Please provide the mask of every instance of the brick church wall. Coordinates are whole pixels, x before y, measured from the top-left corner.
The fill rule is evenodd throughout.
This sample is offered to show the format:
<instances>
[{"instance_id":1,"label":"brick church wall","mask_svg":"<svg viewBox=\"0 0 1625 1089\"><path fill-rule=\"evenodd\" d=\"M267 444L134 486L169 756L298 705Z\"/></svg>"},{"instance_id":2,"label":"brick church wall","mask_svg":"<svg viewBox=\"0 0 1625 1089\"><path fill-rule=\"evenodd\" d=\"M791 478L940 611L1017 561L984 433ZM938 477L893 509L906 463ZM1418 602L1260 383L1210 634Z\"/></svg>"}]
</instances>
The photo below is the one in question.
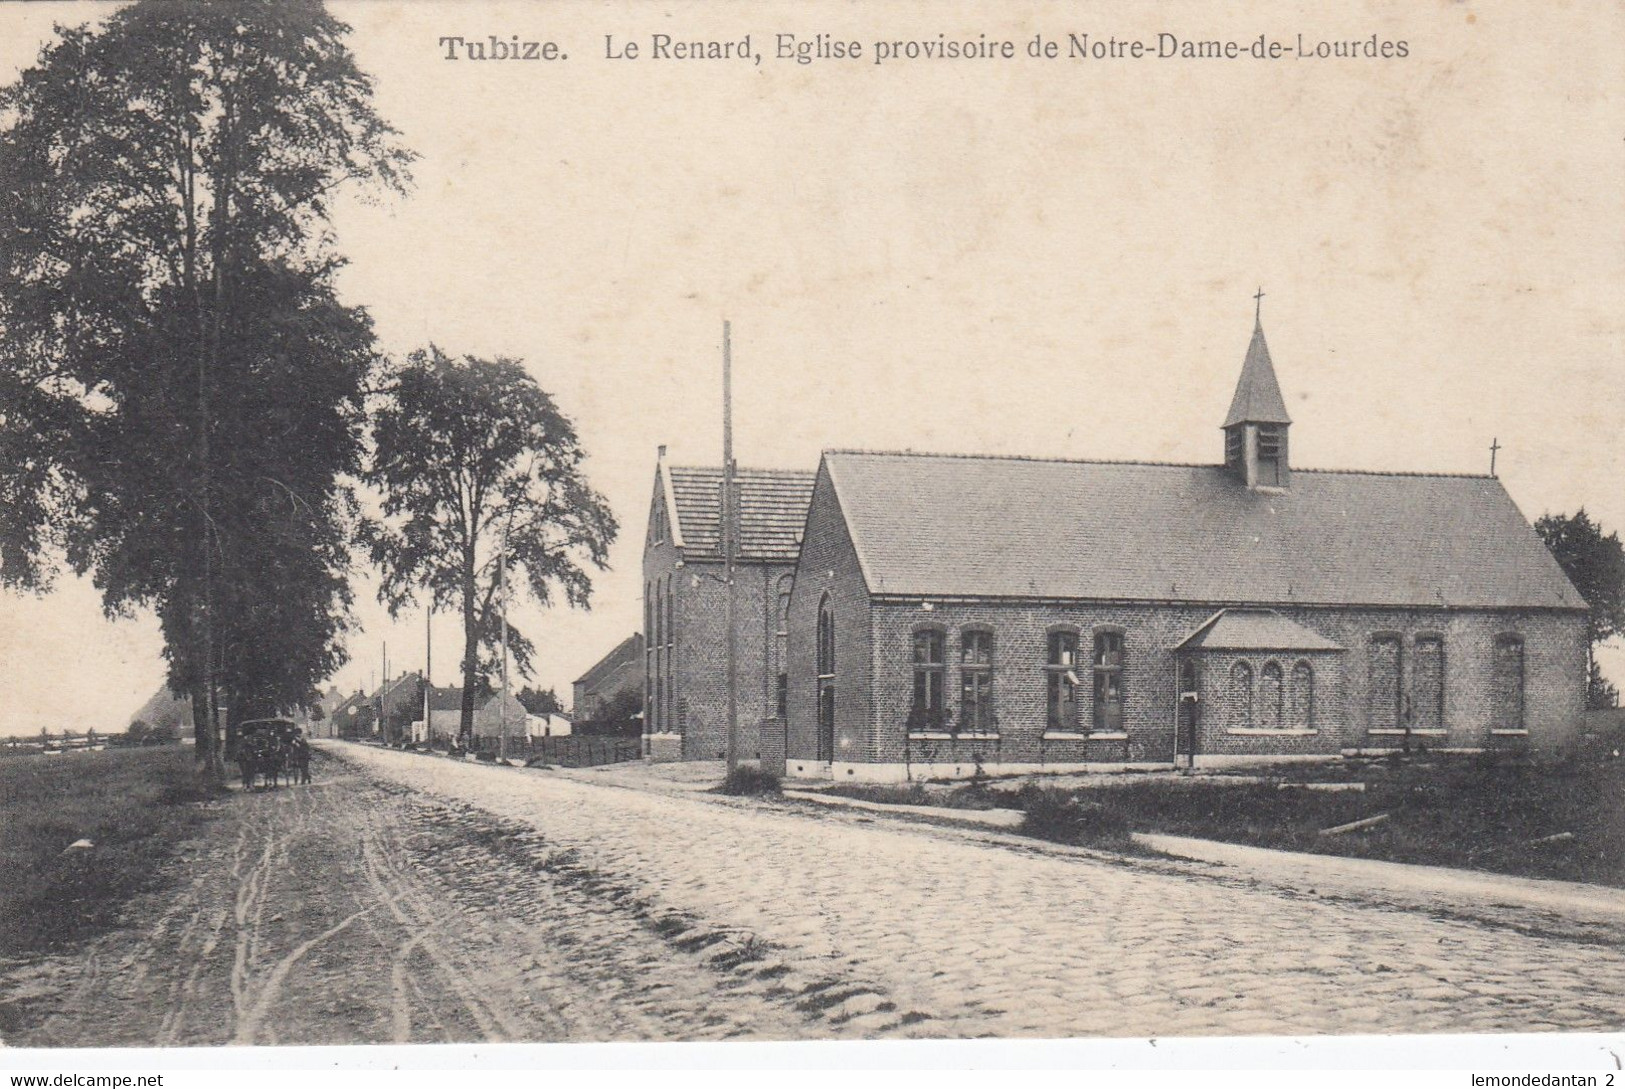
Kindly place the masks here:
<instances>
[{"instance_id":1,"label":"brick church wall","mask_svg":"<svg viewBox=\"0 0 1625 1089\"><path fill-rule=\"evenodd\" d=\"M727 594L721 562L688 562L675 572L677 718L683 736L682 759L719 759L725 754L727 731ZM761 721L776 712L776 669L773 664L777 578L795 573L791 565L736 564L735 601L737 702L741 759L758 758Z\"/></svg>"},{"instance_id":2,"label":"brick church wall","mask_svg":"<svg viewBox=\"0 0 1625 1089\"><path fill-rule=\"evenodd\" d=\"M915 602L873 605L874 702L867 731L843 717L839 727L859 733L836 759L891 764L982 764L1167 763L1173 759L1176 675L1172 648L1215 611L1211 606L1113 606L937 601L929 611ZM1584 689L1584 619L1581 614L1546 611L1406 610L1292 607L1276 611L1347 648L1339 654L1205 653L1201 753L1210 757L1331 756L1349 748L1384 748L1398 745L1397 735L1369 732L1369 641L1374 634L1394 633L1401 639L1403 686L1413 685L1416 637L1437 633L1445 641L1444 732L1423 742L1444 749L1559 745L1578 721ZM959 637L968 625L994 631L994 706L998 721L998 739L908 738L905 727L912 695L912 633L925 624L945 631L946 695L957 714ZM1089 732L1092 688L1088 659L1096 629L1115 626L1125 632L1123 679L1125 740L1111 741L1045 737L1045 663L1047 632L1059 626L1079 631L1080 733ZM1317 721L1315 734L1230 734L1222 714L1224 680L1237 657L1253 664L1255 685L1267 661L1279 661L1286 676L1299 658L1311 660L1316 672ZM1493 641L1502 632L1518 632L1525 642L1525 737L1490 733ZM791 631L817 622L814 602L811 620L798 611Z\"/></svg>"},{"instance_id":3,"label":"brick church wall","mask_svg":"<svg viewBox=\"0 0 1625 1089\"><path fill-rule=\"evenodd\" d=\"M819 610L826 591L830 597L835 626L835 706L834 759L872 762L882 757L876 747L869 701L873 674L870 600L857 556L826 473L821 469L814 491L790 608L786 759L790 775L810 773L818 755L817 635Z\"/></svg>"},{"instance_id":4,"label":"brick church wall","mask_svg":"<svg viewBox=\"0 0 1625 1089\"><path fill-rule=\"evenodd\" d=\"M664 504L658 492L651 516L651 535L645 546L643 561L644 608L643 612L645 652L643 672L645 754L659 760L681 759L681 744L675 722L666 722L661 689L656 686L656 676L675 675L675 670L668 667L668 656L674 660L679 651L675 641L670 649L656 635L665 626L656 624L653 611L663 601L663 588L669 579L674 596L681 597L679 558L681 553L671 541L669 528L664 528L657 543L652 528L656 517L663 517ZM671 718L676 720L678 703L675 697L671 702Z\"/></svg>"}]
</instances>

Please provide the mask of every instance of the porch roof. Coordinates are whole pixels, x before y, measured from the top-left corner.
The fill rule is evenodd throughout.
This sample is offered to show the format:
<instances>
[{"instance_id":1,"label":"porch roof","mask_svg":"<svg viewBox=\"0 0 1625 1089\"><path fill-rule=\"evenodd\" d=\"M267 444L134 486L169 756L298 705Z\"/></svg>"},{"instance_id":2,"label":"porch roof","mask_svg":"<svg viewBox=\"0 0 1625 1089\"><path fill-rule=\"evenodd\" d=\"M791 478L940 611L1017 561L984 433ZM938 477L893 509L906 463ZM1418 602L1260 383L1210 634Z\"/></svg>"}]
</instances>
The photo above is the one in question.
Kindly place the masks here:
<instances>
[{"instance_id":1,"label":"porch roof","mask_svg":"<svg viewBox=\"0 0 1625 1089\"><path fill-rule=\"evenodd\" d=\"M1176 646L1176 650L1202 650L1211 651L1244 650L1295 651L1312 652L1345 650L1342 646L1304 627L1272 610L1231 608L1220 610L1203 622L1184 640Z\"/></svg>"}]
</instances>

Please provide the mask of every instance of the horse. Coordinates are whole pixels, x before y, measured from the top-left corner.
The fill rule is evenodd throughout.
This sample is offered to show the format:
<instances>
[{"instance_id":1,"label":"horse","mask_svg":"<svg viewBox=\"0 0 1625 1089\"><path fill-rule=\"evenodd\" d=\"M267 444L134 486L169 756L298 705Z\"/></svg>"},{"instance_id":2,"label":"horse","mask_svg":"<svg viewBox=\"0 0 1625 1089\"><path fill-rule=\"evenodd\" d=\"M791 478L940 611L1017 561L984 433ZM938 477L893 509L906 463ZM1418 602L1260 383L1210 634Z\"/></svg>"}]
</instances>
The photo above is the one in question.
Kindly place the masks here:
<instances>
[{"instance_id":1,"label":"horse","mask_svg":"<svg viewBox=\"0 0 1625 1089\"><path fill-rule=\"evenodd\" d=\"M270 786L274 789L278 787L283 777L289 773L288 762L288 747L286 741L274 735L269 735L261 755L261 773L269 778ZM291 785L291 775L289 781Z\"/></svg>"},{"instance_id":2,"label":"horse","mask_svg":"<svg viewBox=\"0 0 1625 1089\"><path fill-rule=\"evenodd\" d=\"M272 788L277 787L284 773L288 771L287 744L273 733L256 733L241 739L238 752L238 762L242 773L245 790L254 788L257 781Z\"/></svg>"}]
</instances>

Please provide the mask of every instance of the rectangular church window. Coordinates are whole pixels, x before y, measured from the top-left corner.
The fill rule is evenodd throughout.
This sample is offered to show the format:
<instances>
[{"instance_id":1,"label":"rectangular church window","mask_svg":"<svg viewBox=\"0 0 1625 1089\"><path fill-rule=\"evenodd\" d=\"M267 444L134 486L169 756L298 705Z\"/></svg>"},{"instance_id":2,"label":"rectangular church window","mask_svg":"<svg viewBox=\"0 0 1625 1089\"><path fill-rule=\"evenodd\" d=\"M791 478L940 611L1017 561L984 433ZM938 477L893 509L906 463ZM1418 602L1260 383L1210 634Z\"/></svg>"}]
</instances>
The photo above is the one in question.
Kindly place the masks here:
<instances>
[{"instance_id":1,"label":"rectangular church window","mask_svg":"<svg viewBox=\"0 0 1625 1089\"><path fill-rule=\"evenodd\" d=\"M913 634L913 702L911 712L911 729L922 729L940 726L944 704L944 639L942 631L935 629L921 629Z\"/></svg>"},{"instance_id":2,"label":"rectangular church window","mask_svg":"<svg viewBox=\"0 0 1625 1089\"><path fill-rule=\"evenodd\" d=\"M1492 689L1492 728L1503 730L1524 730L1524 647L1522 639L1516 635L1497 636L1494 647Z\"/></svg>"},{"instance_id":3,"label":"rectangular church window","mask_svg":"<svg viewBox=\"0 0 1625 1089\"><path fill-rule=\"evenodd\" d=\"M1369 688L1368 693L1369 729L1391 729L1400 727L1400 712L1401 644L1398 636L1377 636L1372 639L1369 646Z\"/></svg>"},{"instance_id":4,"label":"rectangular church window","mask_svg":"<svg viewBox=\"0 0 1625 1089\"><path fill-rule=\"evenodd\" d=\"M1414 728L1431 730L1443 728L1445 658L1442 639L1435 636L1417 637L1414 654L1412 707Z\"/></svg>"},{"instance_id":5,"label":"rectangular church window","mask_svg":"<svg viewBox=\"0 0 1625 1089\"><path fill-rule=\"evenodd\" d=\"M1068 732L1078 729L1076 690L1079 684L1077 673L1077 634L1065 631L1049 633L1046 663L1046 726L1053 731Z\"/></svg>"},{"instance_id":6,"label":"rectangular church window","mask_svg":"<svg viewBox=\"0 0 1625 1089\"><path fill-rule=\"evenodd\" d=\"M985 631L966 631L962 637L961 672L961 724L964 731L976 733L990 733L995 731L992 710L992 633Z\"/></svg>"},{"instance_id":7,"label":"rectangular church window","mask_svg":"<svg viewBox=\"0 0 1625 1089\"><path fill-rule=\"evenodd\" d=\"M1095 635L1093 728L1095 732L1117 733L1123 730L1123 692L1122 669L1124 657L1124 635L1119 631L1102 631Z\"/></svg>"}]
</instances>

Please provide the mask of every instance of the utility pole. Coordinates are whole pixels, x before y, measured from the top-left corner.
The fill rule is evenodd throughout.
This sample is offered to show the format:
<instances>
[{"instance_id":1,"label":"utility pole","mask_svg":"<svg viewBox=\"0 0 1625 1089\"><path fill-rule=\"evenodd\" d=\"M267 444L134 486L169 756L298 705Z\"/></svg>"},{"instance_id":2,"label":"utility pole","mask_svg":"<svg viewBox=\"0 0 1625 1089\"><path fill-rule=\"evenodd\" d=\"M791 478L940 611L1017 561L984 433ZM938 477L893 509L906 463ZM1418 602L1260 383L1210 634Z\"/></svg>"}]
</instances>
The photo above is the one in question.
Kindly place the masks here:
<instances>
[{"instance_id":1,"label":"utility pole","mask_svg":"<svg viewBox=\"0 0 1625 1089\"><path fill-rule=\"evenodd\" d=\"M426 652L424 678L423 704L424 743L431 742L430 730L432 675L432 617L433 611L432 599L426 611Z\"/></svg>"},{"instance_id":2,"label":"utility pole","mask_svg":"<svg viewBox=\"0 0 1625 1089\"><path fill-rule=\"evenodd\" d=\"M501 761L506 762L506 716L509 698L508 645L508 625L506 617L507 598L505 574L507 554L507 530L504 526L498 572L498 594L501 619L501 675L502 689L499 707L499 735L498 754Z\"/></svg>"},{"instance_id":3,"label":"utility pole","mask_svg":"<svg viewBox=\"0 0 1625 1089\"><path fill-rule=\"evenodd\" d=\"M735 576L737 537L737 521L734 459L733 454L731 396L731 324L725 320L723 330L723 396L724 420L723 481L721 502L723 522L722 531L724 551L726 607L727 714L726 769L730 775L737 769L739 756L739 731L737 702Z\"/></svg>"},{"instance_id":4,"label":"utility pole","mask_svg":"<svg viewBox=\"0 0 1625 1089\"><path fill-rule=\"evenodd\" d=\"M378 714L375 730L381 740L387 743L388 739L386 716L386 696L389 685L389 667L386 641L382 645L382 679L378 691Z\"/></svg>"}]
</instances>

